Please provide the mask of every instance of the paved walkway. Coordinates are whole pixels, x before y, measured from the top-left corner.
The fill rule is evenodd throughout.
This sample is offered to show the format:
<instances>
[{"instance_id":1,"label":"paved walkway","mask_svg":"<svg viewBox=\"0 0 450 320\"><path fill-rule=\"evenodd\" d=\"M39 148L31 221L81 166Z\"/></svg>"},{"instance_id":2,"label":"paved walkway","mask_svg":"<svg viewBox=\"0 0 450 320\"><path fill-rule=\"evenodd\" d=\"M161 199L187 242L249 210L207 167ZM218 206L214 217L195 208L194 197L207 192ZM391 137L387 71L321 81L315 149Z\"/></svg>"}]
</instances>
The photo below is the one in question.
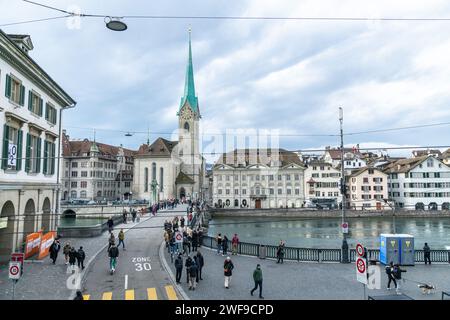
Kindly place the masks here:
<instances>
[{"instance_id":1,"label":"paved walkway","mask_svg":"<svg viewBox=\"0 0 450 320\"><path fill-rule=\"evenodd\" d=\"M88 265L99 251L108 243L109 233L105 231L101 236L90 238L61 238L61 248L55 266L48 257L35 263L25 263L24 268L24 274L17 284L15 291L15 300L63 300L68 299L72 296L73 291L67 288L66 282L70 274L67 274L67 269L62 251L64 244L68 242L77 249L82 246L86 253L85 267L86 265L85 273L88 269ZM12 281L8 279L8 269L5 264L0 267L0 300L12 300ZM129 222L126 224L121 224L114 227L115 230L122 228L130 228L138 225L138 223ZM141 220L139 224L146 221L151 218L149 212ZM169 211L171 210L162 210L159 212ZM131 229L123 229L127 232ZM115 234L117 238L118 230Z\"/></svg>"},{"instance_id":2,"label":"paved walkway","mask_svg":"<svg viewBox=\"0 0 450 320\"><path fill-rule=\"evenodd\" d=\"M202 274L204 280L199 283L195 291L188 290L185 269L183 270L181 287L190 299L199 300L217 299L219 300L228 299L259 300L257 291L252 298L250 291L254 285L252 275L257 263L261 264L263 275L263 295L265 299L274 299L278 300L299 299L359 300L364 299L364 292L363 285L356 281L356 273L354 264L324 263L302 263L286 261L282 264L278 264L273 260L262 260L254 257L242 256L230 256L235 266L229 290L224 287L223 264L226 257L218 255L213 251L204 247L199 249L204 256L205 264ZM441 290L450 291L450 264L435 264L431 266L417 265L413 267L405 267L407 272L402 275L408 280L402 284L402 292L415 299L427 300L432 299L441 299ZM409 280L431 283L437 287L436 294L423 295L415 283ZM387 284L386 275L382 266L382 290L367 290L365 295L379 295L394 294L395 290L389 291L385 289ZM173 273L175 273L174 265L170 262L170 256L165 249L165 257L171 268Z\"/></svg>"}]
</instances>

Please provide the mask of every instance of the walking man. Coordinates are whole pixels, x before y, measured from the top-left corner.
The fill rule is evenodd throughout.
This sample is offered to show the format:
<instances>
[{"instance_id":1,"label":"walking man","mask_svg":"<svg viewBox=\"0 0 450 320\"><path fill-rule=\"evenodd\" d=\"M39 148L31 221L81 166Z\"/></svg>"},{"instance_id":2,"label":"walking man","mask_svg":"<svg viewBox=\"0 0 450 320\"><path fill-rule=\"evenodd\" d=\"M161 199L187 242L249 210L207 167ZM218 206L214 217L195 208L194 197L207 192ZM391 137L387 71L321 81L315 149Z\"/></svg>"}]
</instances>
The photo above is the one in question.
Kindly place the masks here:
<instances>
[{"instance_id":1,"label":"walking man","mask_svg":"<svg viewBox=\"0 0 450 320\"><path fill-rule=\"evenodd\" d=\"M175 260L174 265L175 263L176 273L176 283L179 284L180 284L180 280L182 275L183 263L182 254L178 254L177 258Z\"/></svg>"},{"instance_id":2,"label":"walking man","mask_svg":"<svg viewBox=\"0 0 450 320\"><path fill-rule=\"evenodd\" d=\"M197 265L194 260L192 263L189 269L189 290L195 290L197 281L197 272L198 270Z\"/></svg>"},{"instance_id":3,"label":"walking man","mask_svg":"<svg viewBox=\"0 0 450 320\"><path fill-rule=\"evenodd\" d=\"M77 252L74 247L71 247L69 253L69 266L72 273L76 272L75 271L75 265L77 256Z\"/></svg>"},{"instance_id":4,"label":"walking man","mask_svg":"<svg viewBox=\"0 0 450 320\"><path fill-rule=\"evenodd\" d=\"M238 234L234 234L234 237L232 239L232 255L237 255L238 247L239 243L239 239L237 235Z\"/></svg>"},{"instance_id":5,"label":"walking man","mask_svg":"<svg viewBox=\"0 0 450 320\"><path fill-rule=\"evenodd\" d=\"M119 257L119 251L115 244L112 244L108 251L110 259L110 270L111 276L115 271L116 266L118 255Z\"/></svg>"},{"instance_id":6,"label":"walking man","mask_svg":"<svg viewBox=\"0 0 450 320\"><path fill-rule=\"evenodd\" d=\"M408 271L401 269L399 264L395 264L393 270L393 274L395 278L397 281L396 293L400 295L401 294L400 289L400 285L402 277L401 273L406 272Z\"/></svg>"},{"instance_id":7,"label":"walking man","mask_svg":"<svg viewBox=\"0 0 450 320\"><path fill-rule=\"evenodd\" d=\"M226 235L224 235L222 242L222 246L223 250L222 255L223 256L227 255L228 245L228 239Z\"/></svg>"},{"instance_id":8,"label":"walking man","mask_svg":"<svg viewBox=\"0 0 450 320\"><path fill-rule=\"evenodd\" d=\"M220 254L220 252L222 245L222 240L221 233L219 233L216 238L217 246L217 254Z\"/></svg>"},{"instance_id":9,"label":"walking man","mask_svg":"<svg viewBox=\"0 0 450 320\"><path fill-rule=\"evenodd\" d=\"M108 252L110 248L114 245L115 245L115 237L113 233L111 231L110 238L108 240L109 244L108 249Z\"/></svg>"},{"instance_id":10,"label":"walking man","mask_svg":"<svg viewBox=\"0 0 450 320\"><path fill-rule=\"evenodd\" d=\"M198 270L197 281L197 283L199 279L202 280L202 269L204 265L204 258L199 250L197 253L194 259L197 265Z\"/></svg>"},{"instance_id":11,"label":"walking man","mask_svg":"<svg viewBox=\"0 0 450 320\"><path fill-rule=\"evenodd\" d=\"M393 282L395 286L396 290L397 288L397 283L393 275L393 271L394 267L392 260L387 266L386 264L385 270L388 277L388 281L387 290L390 290L390 286L391 282Z\"/></svg>"},{"instance_id":12,"label":"walking man","mask_svg":"<svg viewBox=\"0 0 450 320\"><path fill-rule=\"evenodd\" d=\"M260 264L257 264L256 268L253 273L253 277L255 285L251 292L250 292L253 297L253 293L259 286L259 298L264 299L264 298L262 295L262 284L263 280L262 271L260 267Z\"/></svg>"},{"instance_id":13,"label":"walking man","mask_svg":"<svg viewBox=\"0 0 450 320\"><path fill-rule=\"evenodd\" d=\"M424 254L425 266L427 263L431 265L430 252L430 248L427 243L425 243L423 248Z\"/></svg>"},{"instance_id":14,"label":"walking man","mask_svg":"<svg viewBox=\"0 0 450 320\"><path fill-rule=\"evenodd\" d=\"M277 263L283 263L284 253L284 243L281 241L278 247L277 252L277 259L278 257Z\"/></svg>"},{"instance_id":15,"label":"walking man","mask_svg":"<svg viewBox=\"0 0 450 320\"><path fill-rule=\"evenodd\" d=\"M224 269L225 283L224 281L225 288L229 289L229 287L231 280L232 275L232 271L234 268L234 266L230 258L228 256L224 262Z\"/></svg>"},{"instance_id":16,"label":"walking man","mask_svg":"<svg viewBox=\"0 0 450 320\"><path fill-rule=\"evenodd\" d=\"M113 228L114 224L113 219L110 217L107 222L108 228L110 233L112 233Z\"/></svg>"},{"instance_id":17,"label":"walking man","mask_svg":"<svg viewBox=\"0 0 450 320\"><path fill-rule=\"evenodd\" d=\"M55 264L58 254L58 253L60 249L60 245L59 240L54 240L53 244L51 246L49 251L50 253L50 259L51 259L53 264Z\"/></svg>"},{"instance_id":18,"label":"walking man","mask_svg":"<svg viewBox=\"0 0 450 320\"><path fill-rule=\"evenodd\" d=\"M124 238L124 234L123 229L121 229L118 235L118 240L119 238L118 246L116 247L120 247L121 243L122 244L124 252L126 249L125 250Z\"/></svg>"},{"instance_id":19,"label":"walking man","mask_svg":"<svg viewBox=\"0 0 450 320\"><path fill-rule=\"evenodd\" d=\"M188 256L185 262L186 271L187 279L187 283L189 284L190 268L193 262L192 258L189 256Z\"/></svg>"},{"instance_id":20,"label":"walking man","mask_svg":"<svg viewBox=\"0 0 450 320\"><path fill-rule=\"evenodd\" d=\"M78 268L82 270L84 270L85 269L84 264L85 257L85 253L82 246L81 245L77 253L77 260Z\"/></svg>"}]
</instances>

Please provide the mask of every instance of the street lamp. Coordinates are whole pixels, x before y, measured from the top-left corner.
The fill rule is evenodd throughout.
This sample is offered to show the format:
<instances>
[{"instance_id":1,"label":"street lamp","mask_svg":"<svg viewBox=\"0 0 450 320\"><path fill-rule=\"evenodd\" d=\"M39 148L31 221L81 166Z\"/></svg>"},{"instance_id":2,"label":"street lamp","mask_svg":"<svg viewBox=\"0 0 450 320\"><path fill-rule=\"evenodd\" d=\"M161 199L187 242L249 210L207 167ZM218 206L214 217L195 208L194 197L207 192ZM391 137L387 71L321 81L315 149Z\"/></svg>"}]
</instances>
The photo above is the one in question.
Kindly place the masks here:
<instances>
[{"instance_id":1,"label":"street lamp","mask_svg":"<svg viewBox=\"0 0 450 320\"><path fill-rule=\"evenodd\" d=\"M341 140L341 184L342 204L342 227L345 221L345 192L346 188L345 184L345 180L344 157L344 153L343 130L343 111L342 107L339 107L340 134ZM342 248L342 263L349 263L348 249L348 245L346 237L347 237L343 227L342 228L343 237Z\"/></svg>"},{"instance_id":2,"label":"street lamp","mask_svg":"<svg viewBox=\"0 0 450 320\"><path fill-rule=\"evenodd\" d=\"M119 20L121 19L117 17L105 17L105 19L104 20L107 28L114 31L124 31L127 29L127 25L123 22Z\"/></svg>"}]
</instances>

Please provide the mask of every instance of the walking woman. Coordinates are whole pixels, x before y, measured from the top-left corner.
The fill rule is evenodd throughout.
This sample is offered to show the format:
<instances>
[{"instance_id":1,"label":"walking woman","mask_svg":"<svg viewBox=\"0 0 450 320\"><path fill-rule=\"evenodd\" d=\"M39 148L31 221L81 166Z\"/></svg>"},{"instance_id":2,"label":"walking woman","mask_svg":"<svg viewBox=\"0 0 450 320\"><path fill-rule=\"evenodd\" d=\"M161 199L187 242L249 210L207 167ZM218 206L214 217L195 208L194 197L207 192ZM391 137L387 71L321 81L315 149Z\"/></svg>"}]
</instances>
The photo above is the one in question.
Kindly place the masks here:
<instances>
[{"instance_id":1,"label":"walking woman","mask_svg":"<svg viewBox=\"0 0 450 320\"><path fill-rule=\"evenodd\" d=\"M224 269L225 283L224 281L225 288L229 289L229 286L231 281L232 273L233 268L234 270L234 265L230 258L228 256L224 262Z\"/></svg>"},{"instance_id":2,"label":"walking woman","mask_svg":"<svg viewBox=\"0 0 450 320\"><path fill-rule=\"evenodd\" d=\"M395 286L396 290L397 288L397 283L393 275L393 271L394 267L392 260L387 266L386 264L385 271L388 277L387 291L388 290L392 289L390 287L391 282L393 282Z\"/></svg>"}]
</instances>

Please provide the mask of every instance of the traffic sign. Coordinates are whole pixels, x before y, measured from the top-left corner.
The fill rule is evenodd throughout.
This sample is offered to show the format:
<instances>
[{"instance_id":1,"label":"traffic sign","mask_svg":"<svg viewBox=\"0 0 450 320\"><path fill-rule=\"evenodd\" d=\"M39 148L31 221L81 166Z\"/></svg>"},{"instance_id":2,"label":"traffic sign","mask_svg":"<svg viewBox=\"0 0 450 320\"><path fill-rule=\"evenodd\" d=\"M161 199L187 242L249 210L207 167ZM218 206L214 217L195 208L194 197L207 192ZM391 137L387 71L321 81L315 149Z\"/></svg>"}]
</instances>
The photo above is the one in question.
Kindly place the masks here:
<instances>
[{"instance_id":1,"label":"traffic sign","mask_svg":"<svg viewBox=\"0 0 450 320\"><path fill-rule=\"evenodd\" d=\"M356 247L356 251L358 255L358 256L363 257L364 255L364 248L359 242Z\"/></svg>"},{"instance_id":2,"label":"traffic sign","mask_svg":"<svg viewBox=\"0 0 450 320\"><path fill-rule=\"evenodd\" d=\"M9 265L9 278L12 279L17 280L20 278L21 274L21 263L19 262L15 262L11 261Z\"/></svg>"},{"instance_id":3,"label":"traffic sign","mask_svg":"<svg viewBox=\"0 0 450 320\"><path fill-rule=\"evenodd\" d=\"M180 243L184 242L183 241L183 236L181 232L179 231L178 230L175 234L175 242Z\"/></svg>"},{"instance_id":4,"label":"traffic sign","mask_svg":"<svg viewBox=\"0 0 450 320\"><path fill-rule=\"evenodd\" d=\"M348 234L348 224L349 223L345 222L341 224L342 228L342 232L346 234Z\"/></svg>"},{"instance_id":5,"label":"traffic sign","mask_svg":"<svg viewBox=\"0 0 450 320\"><path fill-rule=\"evenodd\" d=\"M364 258L358 257L356 260L357 281L358 281L364 284L367 284L367 267L366 262Z\"/></svg>"}]
</instances>

